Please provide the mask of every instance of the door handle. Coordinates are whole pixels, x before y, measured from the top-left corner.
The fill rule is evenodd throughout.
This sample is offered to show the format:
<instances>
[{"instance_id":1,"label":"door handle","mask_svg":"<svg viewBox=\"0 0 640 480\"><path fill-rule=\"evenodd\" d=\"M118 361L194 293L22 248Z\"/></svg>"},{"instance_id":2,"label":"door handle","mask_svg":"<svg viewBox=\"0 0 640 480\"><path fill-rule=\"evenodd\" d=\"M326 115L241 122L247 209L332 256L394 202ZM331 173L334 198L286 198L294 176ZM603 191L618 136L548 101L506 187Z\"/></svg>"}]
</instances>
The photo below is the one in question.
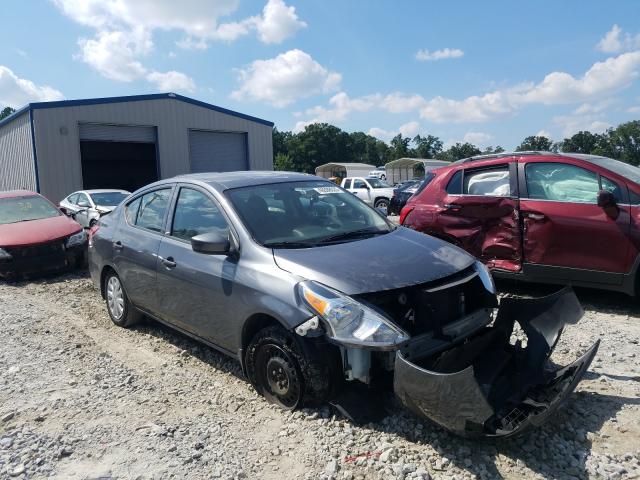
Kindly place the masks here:
<instances>
[{"instance_id":1,"label":"door handle","mask_svg":"<svg viewBox=\"0 0 640 480\"><path fill-rule=\"evenodd\" d=\"M458 211L462 208L461 205L457 204L445 204L444 206L446 210Z\"/></svg>"},{"instance_id":2,"label":"door handle","mask_svg":"<svg viewBox=\"0 0 640 480\"><path fill-rule=\"evenodd\" d=\"M545 215L538 213L527 212L523 212L523 215L528 218L532 220L539 221L544 219L545 217Z\"/></svg>"},{"instance_id":3,"label":"door handle","mask_svg":"<svg viewBox=\"0 0 640 480\"><path fill-rule=\"evenodd\" d=\"M168 268L175 268L177 264L176 263L173 258L174 257L166 257L168 258L164 258L161 260L164 266Z\"/></svg>"},{"instance_id":4,"label":"door handle","mask_svg":"<svg viewBox=\"0 0 640 480\"><path fill-rule=\"evenodd\" d=\"M117 242L113 242L113 246L114 250L115 250L119 251L123 249L123 244L119 241L115 241Z\"/></svg>"}]
</instances>

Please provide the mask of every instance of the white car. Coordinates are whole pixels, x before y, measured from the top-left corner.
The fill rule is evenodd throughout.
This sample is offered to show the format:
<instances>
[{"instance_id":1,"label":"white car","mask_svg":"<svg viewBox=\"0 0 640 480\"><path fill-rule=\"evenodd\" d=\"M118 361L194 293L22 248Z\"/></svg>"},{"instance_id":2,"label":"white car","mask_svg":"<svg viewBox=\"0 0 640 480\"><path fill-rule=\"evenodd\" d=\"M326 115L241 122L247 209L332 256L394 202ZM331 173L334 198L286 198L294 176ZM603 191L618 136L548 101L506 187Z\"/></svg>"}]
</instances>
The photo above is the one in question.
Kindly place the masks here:
<instances>
[{"instance_id":1,"label":"white car","mask_svg":"<svg viewBox=\"0 0 640 480\"><path fill-rule=\"evenodd\" d=\"M73 218L81 225L86 228L93 227L102 215L111 212L131 193L125 190L103 189L98 190L85 190L72 193L60 202L59 206L62 211Z\"/></svg>"},{"instance_id":2,"label":"white car","mask_svg":"<svg viewBox=\"0 0 640 480\"><path fill-rule=\"evenodd\" d=\"M386 211L393 196L393 188L382 180L376 177L348 177L342 180L341 186L345 189L354 194L366 203L376 208Z\"/></svg>"},{"instance_id":3,"label":"white car","mask_svg":"<svg viewBox=\"0 0 640 480\"><path fill-rule=\"evenodd\" d=\"M382 180L386 180L386 167L384 166L380 166L375 169L369 172L369 177L374 177L378 178Z\"/></svg>"}]
</instances>

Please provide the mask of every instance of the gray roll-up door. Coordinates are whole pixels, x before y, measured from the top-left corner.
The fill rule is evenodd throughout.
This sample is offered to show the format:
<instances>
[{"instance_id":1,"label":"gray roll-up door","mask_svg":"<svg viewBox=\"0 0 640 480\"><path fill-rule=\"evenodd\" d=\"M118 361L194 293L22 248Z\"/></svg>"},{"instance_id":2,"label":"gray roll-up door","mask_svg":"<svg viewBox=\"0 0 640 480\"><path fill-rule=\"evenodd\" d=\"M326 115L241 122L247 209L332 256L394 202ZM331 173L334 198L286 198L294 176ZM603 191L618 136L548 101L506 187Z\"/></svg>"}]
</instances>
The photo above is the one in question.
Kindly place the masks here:
<instances>
[{"instance_id":1,"label":"gray roll-up door","mask_svg":"<svg viewBox=\"0 0 640 480\"><path fill-rule=\"evenodd\" d=\"M126 126L90 123L81 123L79 126L79 135L81 141L103 141L126 142L155 143L156 139L156 128L145 126Z\"/></svg>"},{"instance_id":2,"label":"gray roll-up door","mask_svg":"<svg viewBox=\"0 0 640 480\"><path fill-rule=\"evenodd\" d=\"M210 172L227 172L232 171L249 170L248 165L246 133L215 132L211 131L193 130L189 130L189 136L191 171L193 173Z\"/></svg>"}]
</instances>

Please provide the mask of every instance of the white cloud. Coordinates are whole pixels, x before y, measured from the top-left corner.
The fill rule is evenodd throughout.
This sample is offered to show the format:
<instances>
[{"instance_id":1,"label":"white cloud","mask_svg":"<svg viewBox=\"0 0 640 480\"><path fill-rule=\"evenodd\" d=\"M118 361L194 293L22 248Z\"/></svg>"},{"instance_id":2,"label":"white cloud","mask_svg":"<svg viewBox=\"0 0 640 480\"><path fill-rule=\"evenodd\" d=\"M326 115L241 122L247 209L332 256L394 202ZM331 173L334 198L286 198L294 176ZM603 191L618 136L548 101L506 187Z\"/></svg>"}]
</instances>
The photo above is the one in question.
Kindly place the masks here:
<instances>
[{"instance_id":1,"label":"white cloud","mask_svg":"<svg viewBox=\"0 0 640 480\"><path fill-rule=\"evenodd\" d=\"M552 138L551 134L547 131L543 129L539 131L538 131L535 136L544 137L550 139Z\"/></svg>"},{"instance_id":2,"label":"white cloud","mask_svg":"<svg viewBox=\"0 0 640 480\"><path fill-rule=\"evenodd\" d=\"M32 81L18 77L12 70L5 66L0 65L0 108L7 106L14 108L18 108L28 103L34 102L60 100L64 98L63 94L59 91L47 85L37 85Z\"/></svg>"},{"instance_id":3,"label":"white cloud","mask_svg":"<svg viewBox=\"0 0 640 480\"><path fill-rule=\"evenodd\" d=\"M463 138L463 142L467 142L475 145L479 145L484 146L487 142L493 138L490 134L482 132L467 132Z\"/></svg>"},{"instance_id":4,"label":"white cloud","mask_svg":"<svg viewBox=\"0 0 640 480\"><path fill-rule=\"evenodd\" d=\"M396 130L387 130L377 127L373 127L368 130L368 134L386 142L388 142L394 137L400 134L404 137L408 137L412 138L419 133L420 129L420 125L417 121L412 121L402 125Z\"/></svg>"},{"instance_id":5,"label":"white cloud","mask_svg":"<svg viewBox=\"0 0 640 480\"><path fill-rule=\"evenodd\" d=\"M146 69L137 58L149 53L152 48L151 38L148 32L142 29L136 29L130 32L118 31L100 31L94 39L80 39L79 44L81 52L77 57L95 69L106 78L118 81L128 82L138 79L146 74Z\"/></svg>"},{"instance_id":6,"label":"white cloud","mask_svg":"<svg viewBox=\"0 0 640 480\"><path fill-rule=\"evenodd\" d=\"M415 55L415 58L420 61L433 61L445 59L455 58L459 58L463 56L464 52L459 49L444 48L444 49L433 51L431 51L424 49L419 50Z\"/></svg>"},{"instance_id":7,"label":"white cloud","mask_svg":"<svg viewBox=\"0 0 640 480\"><path fill-rule=\"evenodd\" d=\"M155 71L150 73L145 77L149 82L154 83L158 91L167 92L181 91L193 93L196 88L194 81L189 77L181 72L173 71L163 72L165 73Z\"/></svg>"},{"instance_id":8,"label":"white cloud","mask_svg":"<svg viewBox=\"0 0 640 480\"><path fill-rule=\"evenodd\" d=\"M418 112L421 118L436 123L477 123L486 122L498 117L512 114L529 104L558 105L583 102L581 108L583 114L590 109L604 110L612 101L608 97L618 91L625 89L640 77L640 51L626 53L595 63L581 76L576 77L564 72L551 72L539 83L530 82L495 90L481 95L475 95L462 99L455 99L438 96L428 99L416 93L393 92L385 95L378 93L350 100L338 109L335 105L327 107L317 106L307 111L307 115L332 119L342 120L348 116L361 99L365 105L360 105L359 112L376 108L392 113L409 113ZM343 97L348 98L346 93L342 92Z\"/></svg>"},{"instance_id":9,"label":"white cloud","mask_svg":"<svg viewBox=\"0 0 640 480\"><path fill-rule=\"evenodd\" d=\"M291 36L297 31L303 28L306 28L307 24L298 18L295 7L287 6L283 0L269 0L263 9L262 16L255 20L255 26L257 30L259 39L265 43L280 43L287 38Z\"/></svg>"},{"instance_id":10,"label":"white cloud","mask_svg":"<svg viewBox=\"0 0 640 480\"><path fill-rule=\"evenodd\" d=\"M616 24L614 24L609 32L607 32L603 38L599 42L596 47L599 50L606 53L617 53L626 50L640 49L640 33L634 35L627 33L623 33L622 29Z\"/></svg>"},{"instance_id":11,"label":"white cloud","mask_svg":"<svg viewBox=\"0 0 640 480\"><path fill-rule=\"evenodd\" d=\"M256 100L266 102L278 107L284 107L301 98L323 93L327 94L338 89L342 78L340 74L330 71L321 65L308 54L298 49L294 49L281 54L274 58L265 60L255 60L247 68L239 70L240 87L232 93L232 97L239 100Z\"/></svg>"},{"instance_id":12,"label":"white cloud","mask_svg":"<svg viewBox=\"0 0 640 480\"><path fill-rule=\"evenodd\" d=\"M571 136L580 131L589 131L593 133L598 133L603 132L612 125L603 119L601 114L589 114L583 115L574 112L568 115L561 115L553 118L553 122L562 129L562 134L565 138Z\"/></svg>"}]
</instances>

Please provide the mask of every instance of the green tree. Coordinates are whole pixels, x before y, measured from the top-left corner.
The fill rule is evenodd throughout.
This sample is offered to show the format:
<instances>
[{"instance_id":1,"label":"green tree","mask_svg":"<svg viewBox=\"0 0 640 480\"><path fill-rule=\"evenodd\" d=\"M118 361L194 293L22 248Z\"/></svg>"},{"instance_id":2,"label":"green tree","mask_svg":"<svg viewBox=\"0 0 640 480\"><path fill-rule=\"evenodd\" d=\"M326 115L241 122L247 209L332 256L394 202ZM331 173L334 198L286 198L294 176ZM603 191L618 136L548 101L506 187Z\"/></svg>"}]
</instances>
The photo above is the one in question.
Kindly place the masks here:
<instances>
[{"instance_id":1,"label":"green tree","mask_svg":"<svg viewBox=\"0 0 640 480\"><path fill-rule=\"evenodd\" d=\"M409 147L411 140L409 137L403 137L402 134L398 134L390 141L391 152L393 159L396 159L413 156L411 151Z\"/></svg>"},{"instance_id":2,"label":"green tree","mask_svg":"<svg viewBox=\"0 0 640 480\"><path fill-rule=\"evenodd\" d=\"M594 134L587 131L580 131L569 138L565 138L559 145L561 151L564 152L591 154L606 141L603 135L599 134Z\"/></svg>"},{"instance_id":3,"label":"green tree","mask_svg":"<svg viewBox=\"0 0 640 480\"><path fill-rule=\"evenodd\" d=\"M505 150L504 148L498 145L495 148L491 146L486 147L481 153L484 154L496 154L504 152Z\"/></svg>"},{"instance_id":4,"label":"green tree","mask_svg":"<svg viewBox=\"0 0 640 480\"><path fill-rule=\"evenodd\" d=\"M523 141L516 149L516 151L554 151L554 145L552 141L545 136L527 136Z\"/></svg>"},{"instance_id":5,"label":"green tree","mask_svg":"<svg viewBox=\"0 0 640 480\"><path fill-rule=\"evenodd\" d=\"M417 158L434 158L443 150L443 142L438 137L431 135L422 136L417 134L413 139L413 142L415 146L414 153Z\"/></svg>"},{"instance_id":6,"label":"green tree","mask_svg":"<svg viewBox=\"0 0 640 480\"><path fill-rule=\"evenodd\" d=\"M470 143L466 142L467 143L457 143L453 145L448 149L438 154L436 158L443 160L450 161L454 161L465 158L468 158L482 153L480 149L474 145Z\"/></svg>"},{"instance_id":7,"label":"green tree","mask_svg":"<svg viewBox=\"0 0 640 480\"><path fill-rule=\"evenodd\" d=\"M618 125L615 129L609 129L605 135L605 141L597 148L595 153L610 156L633 165L640 165L640 120L635 120Z\"/></svg>"},{"instance_id":8,"label":"green tree","mask_svg":"<svg viewBox=\"0 0 640 480\"><path fill-rule=\"evenodd\" d=\"M280 152L275 156L274 163L274 170L283 171L296 171L296 166L289 154Z\"/></svg>"},{"instance_id":9,"label":"green tree","mask_svg":"<svg viewBox=\"0 0 640 480\"><path fill-rule=\"evenodd\" d=\"M0 112L0 120L1 120L9 116L15 112L16 110L11 107L7 106L1 111Z\"/></svg>"}]
</instances>

